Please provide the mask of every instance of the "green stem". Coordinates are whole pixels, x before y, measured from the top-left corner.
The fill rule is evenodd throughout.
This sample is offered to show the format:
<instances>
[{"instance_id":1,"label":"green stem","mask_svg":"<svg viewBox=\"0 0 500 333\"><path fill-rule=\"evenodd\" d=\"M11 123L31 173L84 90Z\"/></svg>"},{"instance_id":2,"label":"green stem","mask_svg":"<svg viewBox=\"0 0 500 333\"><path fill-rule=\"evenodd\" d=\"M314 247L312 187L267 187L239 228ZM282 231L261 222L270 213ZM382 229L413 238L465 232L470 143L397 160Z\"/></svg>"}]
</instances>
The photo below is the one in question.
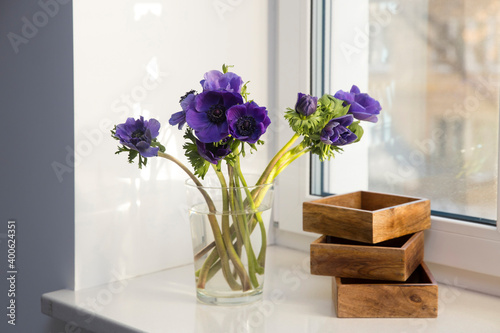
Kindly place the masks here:
<instances>
[{"instance_id":1,"label":"green stem","mask_svg":"<svg viewBox=\"0 0 500 333\"><path fill-rule=\"evenodd\" d=\"M255 219L258 221L261 233L261 246L256 264L256 272L262 275L264 271L265 258L267 246L267 237L266 233L265 226L262 220L261 213L256 210L258 210L252 197L252 193L248 188L246 181L242 173L240 163L239 154L236 159L235 168L237 175L241 181L244 188L246 192L247 199L250 205L251 210L255 215ZM250 229L250 233L252 233L255 227L253 223Z\"/></svg>"},{"instance_id":2,"label":"green stem","mask_svg":"<svg viewBox=\"0 0 500 333\"><path fill-rule=\"evenodd\" d=\"M286 152L282 154L281 158L276 161L275 165L269 174L267 179L264 179L262 184L272 183L274 180L288 165L301 156L310 151L310 148L306 146L304 141L293 148ZM267 193L268 187L265 187L255 192L252 197L257 207L259 206ZM256 223L253 224L252 228L254 228Z\"/></svg>"},{"instance_id":3,"label":"green stem","mask_svg":"<svg viewBox=\"0 0 500 333\"><path fill-rule=\"evenodd\" d=\"M243 244L242 241L237 239L235 243L234 244L234 248L235 246L236 253L240 259L241 261L241 256ZM237 275L238 272L235 270L233 274L233 275ZM232 237L233 239L233 236Z\"/></svg>"},{"instance_id":4,"label":"green stem","mask_svg":"<svg viewBox=\"0 0 500 333\"><path fill-rule=\"evenodd\" d=\"M310 150L308 147L301 152L295 155L286 161L278 165L278 167L276 171L276 176L278 176L287 166L300 157L310 151Z\"/></svg>"},{"instance_id":5,"label":"green stem","mask_svg":"<svg viewBox=\"0 0 500 333\"><path fill-rule=\"evenodd\" d=\"M259 179L256 184L257 185L261 185L266 183L265 180L267 180L271 172L276 164L279 160L281 158L300 136L299 134L295 133L292 137L278 152L269 163Z\"/></svg>"},{"instance_id":6,"label":"green stem","mask_svg":"<svg viewBox=\"0 0 500 333\"><path fill-rule=\"evenodd\" d=\"M162 152L158 152L158 156L170 160L176 164L184 171L185 171L195 184L207 203L210 213L208 216L210 224L214 237L215 246L220 257L223 273L231 288L236 290L241 287L237 284L231 283L235 279L231 279L232 275L231 274L228 257L220 229L215 216L216 210L214 203L208 194L203 188L203 186L193 173L181 162L174 157L168 154ZM197 287L202 289L205 287L207 274L211 265L207 264L206 260L200 271L198 279Z\"/></svg>"},{"instance_id":7,"label":"green stem","mask_svg":"<svg viewBox=\"0 0 500 333\"><path fill-rule=\"evenodd\" d=\"M212 266L211 267L207 276L207 280L210 280L221 268L221 263L216 251L211 252L215 254ZM236 251L239 255L241 252L242 243L236 243L236 242L232 245L235 247ZM237 276L236 270L233 274L233 276ZM209 258L206 259L209 260Z\"/></svg>"},{"instance_id":8,"label":"green stem","mask_svg":"<svg viewBox=\"0 0 500 333\"><path fill-rule=\"evenodd\" d=\"M302 152L303 148L303 142L291 149L290 148L301 135L294 134L290 140L285 144L269 163L257 182L256 186L271 183L272 183L277 176L293 161L307 152L307 149ZM259 254L257 267L261 267L263 271L267 242L267 238L264 224L261 216L261 212L257 212L250 223L249 232L252 233L258 223L261 231L262 243L261 249ZM251 196L247 194L247 199L253 200L253 204L258 207L265 196L269 187L258 187L251 192ZM222 266L219 261L216 264L217 258L216 253L212 252L205 262L208 265L207 274L210 267L210 272L216 272ZM231 226L231 239L242 235L243 231L238 228L238 222ZM195 256L202 256L212 248L218 244L214 241L199 252ZM243 185L247 186L241 172L239 165L236 169L241 173L239 177L242 181ZM213 260L208 261L209 258Z\"/></svg>"},{"instance_id":9,"label":"green stem","mask_svg":"<svg viewBox=\"0 0 500 333\"><path fill-rule=\"evenodd\" d=\"M216 264L218 264L218 269L222 268L221 264L220 259L218 255L218 252L219 251L215 250L210 253L210 254L205 260L202 268L206 266L210 267L209 272L206 273L206 281L210 280L211 276L210 273L215 265ZM200 269L195 272L195 276L198 277L200 276L202 269Z\"/></svg>"},{"instance_id":10,"label":"green stem","mask_svg":"<svg viewBox=\"0 0 500 333\"><path fill-rule=\"evenodd\" d=\"M290 163L286 163L286 161L293 161L304 154L303 151L305 150L309 151L310 149L306 146L304 140L296 146L285 153L276 162L273 168L269 173L267 178L264 181L264 183L272 183L274 180ZM285 165L285 167L282 166Z\"/></svg>"},{"instance_id":11,"label":"green stem","mask_svg":"<svg viewBox=\"0 0 500 333\"><path fill-rule=\"evenodd\" d=\"M287 153L290 148L300 136L295 133L292 137L278 152L269 163L257 182L256 185L257 186L269 183L269 179L271 179L271 183L277 175L275 169L276 165L281 158ZM268 187L265 187L264 191L259 187L258 187L252 191L252 195L248 197L252 197L257 205L258 205L265 195L267 191ZM203 256L207 252L217 244L213 242L205 247L196 254L195 253L195 258ZM251 230L255 227L256 223L252 225Z\"/></svg>"},{"instance_id":12,"label":"green stem","mask_svg":"<svg viewBox=\"0 0 500 333\"><path fill-rule=\"evenodd\" d=\"M248 227L248 222L246 216L245 209L243 205L243 201L241 197L241 192L239 192L239 183L238 178L234 175L234 171L232 167L228 165L228 169L230 182L230 187L233 191L230 191L231 200L231 204L234 212L236 212L236 214L232 216L235 217L235 224L238 223L242 235L243 241L244 246L247 253L248 269L249 276L251 282L254 287L258 287L259 285L256 275L256 267L257 262L251 243L249 236L250 235L250 231Z\"/></svg>"},{"instance_id":13,"label":"green stem","mask_svg":"<svg viewBox=\"0 0 500 333\"><path fill-rule=\"evenodd\" d=\"M222 225L222 236L228 252L229 257L233 263L235 269L242 283L243 289L245 292L251 288L249 281L249 277L232 243L231 234L229 223L229 210L228 193L228 189L227 184L222 173L214 168L217 176L218 177L222 187L222 193L223 209L221 225ZM233 275L230 277L234 279Z\"/></svg>"}]
</instances>

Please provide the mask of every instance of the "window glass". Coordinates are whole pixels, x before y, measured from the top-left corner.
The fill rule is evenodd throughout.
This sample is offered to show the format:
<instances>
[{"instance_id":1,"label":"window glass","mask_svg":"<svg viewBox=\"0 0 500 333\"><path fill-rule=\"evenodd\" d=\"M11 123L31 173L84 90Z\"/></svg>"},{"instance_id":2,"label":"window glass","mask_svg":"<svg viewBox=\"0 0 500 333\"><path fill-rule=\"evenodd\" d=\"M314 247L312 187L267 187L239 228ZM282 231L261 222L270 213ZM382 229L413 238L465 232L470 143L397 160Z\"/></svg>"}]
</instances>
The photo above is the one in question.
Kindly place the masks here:
<instances>
[{"instance_id":1,"label":"window glass","mask_svg":"<svg viewBox=\"0 0 500 333\"><path fill-rule=\"evenodd\" d=\"M383 108L378 124L367 125L365 138L355 147L347 147L345 153L328 163L313 162L312 193L317 194L338 193L362 189L395 193L431 199L433 214L473 221L494 224L497 217L497 201L500 47L500 1L494 0L346 1L316 1L316 10L324 10L324 15L313 15L315 24L332 28L331 33L324 33L312 48L322 56L313 57L315 64L313 68L314 84L323 73L322 85L315 84L315 93L320 94L321 90L332 93L340 89L347 90L356 82L348 82L350 69L361 88L380 101ZM358 6L360 18L353 24L334 24L344 14L336 9L342 6ZM337 87L336 82L350 85ZM321 68L328 69L328 73L321 72Z\"/></svg>"}]
</instances>

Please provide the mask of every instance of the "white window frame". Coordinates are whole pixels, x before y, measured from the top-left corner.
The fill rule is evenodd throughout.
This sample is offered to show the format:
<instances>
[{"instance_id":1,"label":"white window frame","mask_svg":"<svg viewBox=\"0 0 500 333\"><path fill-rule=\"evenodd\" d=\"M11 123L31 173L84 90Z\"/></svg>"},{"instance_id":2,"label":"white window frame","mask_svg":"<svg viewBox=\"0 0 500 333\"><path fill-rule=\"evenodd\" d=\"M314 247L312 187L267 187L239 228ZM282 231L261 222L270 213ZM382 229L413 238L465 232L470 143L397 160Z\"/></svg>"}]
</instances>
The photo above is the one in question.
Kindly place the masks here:
<instances>
[{"instance_id":1,"label":"white window frame","mask_svg":"<svg viewBox=\"0 0 500 333\"><path fill-rule=\"evenodd\" d=\"M435 275L440 282L454 283L464 287L492 294L500 294L500 229L498 222L496 227L432 216L432 227L425 232L425 261L443 269ZM288 107L293 107L298 92L310 92L310 70L311 0L278 0L277 17L278 26L277 37L277 98L278 110L284 110ZM278 223L275 235L275 242L280 245L304 250L308 250L308 244L319 235L302 232L302 202L319 198L309 194L309 157L298 160L288 167L278 178L276 195L276 210L275 219ZM279 127L278 143L281 147L291 137L291 130L284 125ZM497 211L500 206L497 202Z\"/></svg>"}]
</instances>

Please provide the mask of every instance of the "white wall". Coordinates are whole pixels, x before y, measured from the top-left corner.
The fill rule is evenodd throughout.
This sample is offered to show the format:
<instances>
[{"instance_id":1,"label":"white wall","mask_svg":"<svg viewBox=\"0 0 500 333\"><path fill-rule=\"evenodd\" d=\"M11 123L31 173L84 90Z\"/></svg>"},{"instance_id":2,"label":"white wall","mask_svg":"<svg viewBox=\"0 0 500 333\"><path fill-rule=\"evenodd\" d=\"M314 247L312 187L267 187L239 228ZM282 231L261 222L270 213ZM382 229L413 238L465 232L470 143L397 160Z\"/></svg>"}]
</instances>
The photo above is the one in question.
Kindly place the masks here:
<instances>
[{"instance_id":1,"label":"white wall","mask_svg":"<svg viewBox=\"0 0 500 333\"><path fill-rule=\"evenodd\" d=\"M202 0L145 2L129 0L100 1L89 0L74 2L75 142L77 161L75 177L75 288L79 289L192 262L191 240L184 195L183 181L186 177L179 169L167 161L156 158L150 159L147 167L141 171L134 165L127 164L125 155L114 155L117 142L109 137L110 125L124 122L128 116L154 117L162 123L160 140L171 154L184 159L181 149L183 133L167 124L172 113L180 110L179 97L192 88L200 90L199 82L206 71L220 68L223 63L235 65L234 71L246 81L251 80L249 88L252 98L262 105L269 105L268 1L206 1ZM263 159L257 158L246 171L262 169Z\"/></svg>"}]
</instances>

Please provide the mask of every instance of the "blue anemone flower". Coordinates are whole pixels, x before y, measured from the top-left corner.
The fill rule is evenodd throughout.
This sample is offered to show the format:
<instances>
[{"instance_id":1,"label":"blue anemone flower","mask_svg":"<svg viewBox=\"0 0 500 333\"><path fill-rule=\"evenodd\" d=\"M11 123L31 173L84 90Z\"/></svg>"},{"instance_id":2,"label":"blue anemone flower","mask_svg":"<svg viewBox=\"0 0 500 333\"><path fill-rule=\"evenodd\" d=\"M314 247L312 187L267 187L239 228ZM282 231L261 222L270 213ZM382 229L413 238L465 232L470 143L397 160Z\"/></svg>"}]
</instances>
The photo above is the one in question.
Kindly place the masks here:
<instances>
[{"instance_id":1,"label":"blue anemone flower","mask_svg":"<svg viewBox=\"0 0 500 333\"><path fill-rule=\"evenodd\" d=\"M229 135L229 130L226 115L226 111L233 106L244 103L240 94L223 91L205 91L196 96L194 104L195 108L186 113L186 120L188 125L194 130L196 135L200 141L205 143L218 142L225 138Z\"/></svg>"},{"instance_id":2,"label":"blue anemone flower","mask_svg":"<svg viewBox=\"0 0 500 333\"><path fill-rule=\"evenodd\" d=\"M343 101L344 106L350 105L348 113L353 115L355 119L376 123L378 120L377 116L382 109L379 102L371 97L365 93L360 93L359 88L354 84L349 92L345 92L340 89L334 96L334 97Z\"/></svg>"},{"instance_id":3,"label":"blue anemone flower","mask_svg":"<svg viewBox=\"0 0 500 333\"><path fill-rule=\"evenodd\" d=\"M210 143L204 143L196 139L196 144L199 155L209 162L213 164L217 165L219 160L220 160L232 152L229 147L227 139L222 142L218 144Z\"/></svg>"},{"instance_id":4,"label":"blue anemone flower","mask_svg":"<svg viewBox=\"0 0 500 333\"><path fill-rule=\"evenodd\" d=\"M229 133L235 138L241 141L251 143L256 143L259 139L266 131L271 122L270 118L268 117L268 113L265 107L259 107L254 101L248 102L242 105L236 105L227 110L227 118L229 126Z\"/></svg>"},{"instance_id":5,"label":"blue anemone flower","mask_svg":"<svg viewBox=\"0 0 500 333\"><path fill-rule=\"evenodd\" d=\"M173 126L178 125L178 128L180 131L186 122L186 114L189 110L194 109L194 103L196 95L196 93L193 89L180 98L180 103L182 110L173 114L169 120L169 124Z\"/></svg>"},{"instance_id":6,"label":"blue anemone flower","mask_svg":"<svg viewBox=\"0 0 500 333\"><path fill-rule=\"evenodd\" d=\"M324 143L329 145L340 146L349 144L353 142L357 139L357 135L355 134L349 129L347 127L352 124L353 120L353 116L349 114L344 116L343 116L330 120L322 131L320 136L320 140Z\"/></svg>"},{"instance_id":7,"label":"blue anemone flower","mask_svg":"<svg viewBox=\"0 0 500 333\"><path fill-rule=\"evenodd\" d=\"M217 70L213 70L204 74L204 79L200 81L204 91L226 91L236 93L240 93L243 85L243 81L240 76L236 74L231 72L223 73Z\"/></svg>"},{"instance_id":8,"label":"blue anemone flower","mask_svg":"<svg viewBox=\"0 0 500 333\"><path fill-rule=\"evenodd\" d=\"M159 147L151 147L151 142L159 135L160 124L156 119L144 120L143 116L140 116L140 118L136 120L133 118L128 118L125 123L120 124L116 126L116 131L115 135L120 141L120 143L131 149L138 151L144 158L153 157L158 155Z\"/></svg>"}]
</instances>

